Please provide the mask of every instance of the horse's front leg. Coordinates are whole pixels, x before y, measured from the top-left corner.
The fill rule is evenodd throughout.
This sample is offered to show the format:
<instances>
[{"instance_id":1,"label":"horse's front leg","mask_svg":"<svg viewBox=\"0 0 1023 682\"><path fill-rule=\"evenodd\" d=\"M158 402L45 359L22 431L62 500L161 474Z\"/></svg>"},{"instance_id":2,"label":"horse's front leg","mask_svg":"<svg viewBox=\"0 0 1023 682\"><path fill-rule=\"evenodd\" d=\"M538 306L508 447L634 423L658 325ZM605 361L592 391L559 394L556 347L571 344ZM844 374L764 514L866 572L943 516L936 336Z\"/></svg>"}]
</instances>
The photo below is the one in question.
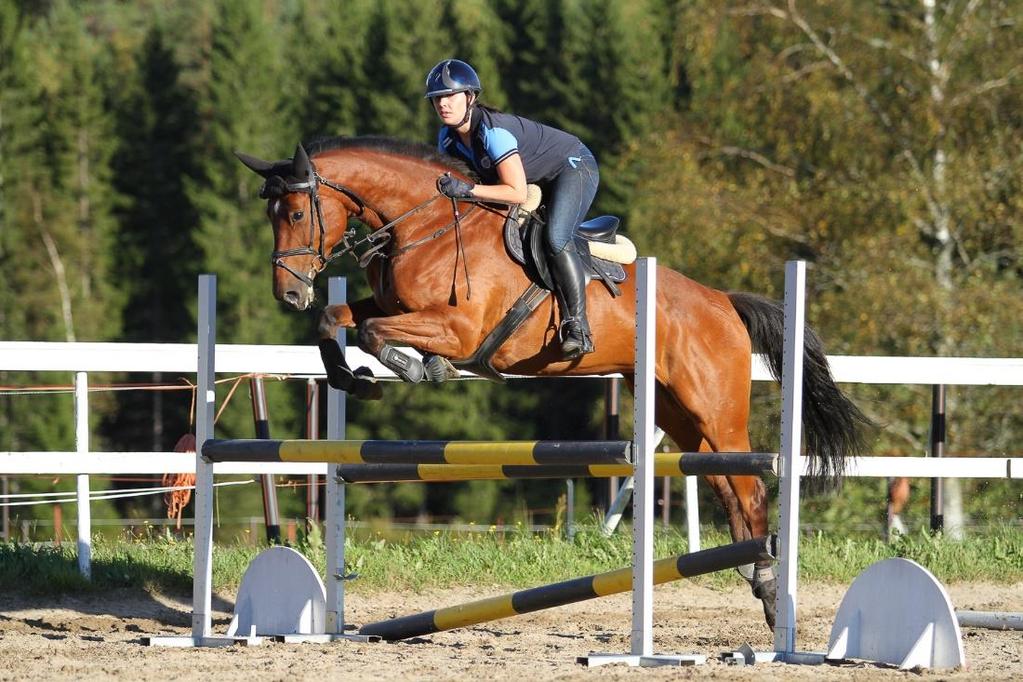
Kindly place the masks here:
<instances>
[{"instance_id":1,"label":"horse's front leg","mask_svg":"<svg viewBox=\"0 0 1023 682\"><path fill-rule=\"evenodd\" d=\"M324 308L319 320L318 331L321 338L335 338L339 330L343 328L354 328L367 319L385 316L386 314L377 304L373 297L369 297L360 300L345 304L330 305Z\"/></svg>"},{"instance_id":2,"label":"horse's front leg","mask_svg":"<svg viewBox=\"0 0 1023 682\"><path fill-rule=\"evenodd\" d=\"M352 394L356 397L364 399L378 399L382 397L381 389L368 375L368 369L363 373L364 368L353 371L345 360L343 351L336 340L339 330L354 327L366 320L387 314L376 304L374 298L370 297L352 303L327 306L320 316L318 328L320 336L319 349L330 386Z\"/></svg>"},{"instance_id":3,"label":"horse's front leg","mask_svg":"<svg viewBox=\"0 0 1023 682\"><path fill-rule=\"evenodd\" d=\"M358 335L360 348L380 359L382 364L392 370L405 381L416 383L426 378L437 382L458 374L445 358L463 357L472 353L478 343L478 324L463 316L453 315L451 309L440 311L422 311L394 316L369 319L360 324ZM396 348L403 345L411 346L424 353L427 363Z\"/></svg>"}]
</instances>

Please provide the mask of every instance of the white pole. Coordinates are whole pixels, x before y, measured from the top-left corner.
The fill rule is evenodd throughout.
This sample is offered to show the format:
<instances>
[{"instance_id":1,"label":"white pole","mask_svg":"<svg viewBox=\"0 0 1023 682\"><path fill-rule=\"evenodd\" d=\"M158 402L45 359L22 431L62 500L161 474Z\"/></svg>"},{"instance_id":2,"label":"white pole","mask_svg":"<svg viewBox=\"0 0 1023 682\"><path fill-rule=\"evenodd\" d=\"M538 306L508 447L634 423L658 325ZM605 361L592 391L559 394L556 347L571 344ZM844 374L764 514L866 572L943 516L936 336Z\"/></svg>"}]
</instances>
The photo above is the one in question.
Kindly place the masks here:
<instances>
[{"instance_id":1,"label":"white pole","mask_svg":"<svg viewBox=\"0 0 1023 682\"><path fill-rule=\"evenodd\" d=\"M626 507L632 500L632 496L634 488L634 478L631 476L625 476L613 501L609 506L602 525L602 534L609 537L613 534L619 523Z\"/></svg>"},{"instance_id":2,"label":"white pole","mask_svg":"<svg viewBox=\"0 0 1023 682\"><path fill-rule=\"evenodd\" d=\"M631 637L631 654L635 656L650 656L652 651L653 533L654 457L654 415L656 315L656 258L641 258L636 263L636 304L637 320L635 351L634 431L633 446L635 490L633 497L633 617Z\"/></svg>"},{"instance_id":3,"label":"white pole","mask_svg":"<svg viewBox=\"0 0 1023 682\"><path fill-rule=\"evenodd\" d=\"M325 500L326 568L325 584L326 590L326 634L344 634L345 619L344 608L345 542L346 519L345 508L345 484L338 482L338 465L329 464L326 479ZM333 440L344 440L346 428L346 393L327 387L327 438ZM347 299L346 279L342 277L331 277L328 283L328 303L333 304L345 303ZM340 330L338 335L343 354L346 345L344 330Z\"/></svg>"},{"instance_id":4,"label":"white pole","mask_svg":"<svg viewBox=\"0 0 1023 682\"><path fill-rule=\"evenodd\" d=\"M785 313L782 387L783 400L782 409L780 462L779 467L780 493L778 589L776 599L775 652L794 653L796 643L797 579L800 484L800 459L802 420L803 351L805 315L805 261L790 261L786 263L784 305Z\"/></svg>"},{"instance_id":5,"label":"white pole","mask_svg":"<svg viewBox=\"0 0 1023 682\"><path fill-rule=\"evenodd\" d=\"M211 636L212 551L213 547L213 465L202 457L203 442L213 437L216 401L215 392L216 295L216 276L209 274L199 275L198 292L198 320L197 337L198 347L196 417L196 472L194 538L194 559L192 637L197 640Z\"/></svg>"},{"instance_id":6,"label":"white pole","mask_svg":"<svg viewBox=\"0 0 1023 682\"><path fill-rule=\"evenodd\" d=\"M89 474L78 474L77 479L77 540L78 562L80 574L87 580L91 580L91 511L89 494L90 490ZM76 451L79 456L87 456L89 452L89 416L88 393L88 376L86 372L75 372L75 395Z\"/></svg>"},{"instance_id":7,"label":"white pole","mask_svg":"<svg viewBox=\"0 0 1023 682\"><path fill-rule=\"evenodd\" d=\"M701 547L699 521L698 494L697 485L698 477L690 475L684 477L685 482L686 518L688 542L687 552L693 552L700 551Z\"/></svg>"}]
</instances>

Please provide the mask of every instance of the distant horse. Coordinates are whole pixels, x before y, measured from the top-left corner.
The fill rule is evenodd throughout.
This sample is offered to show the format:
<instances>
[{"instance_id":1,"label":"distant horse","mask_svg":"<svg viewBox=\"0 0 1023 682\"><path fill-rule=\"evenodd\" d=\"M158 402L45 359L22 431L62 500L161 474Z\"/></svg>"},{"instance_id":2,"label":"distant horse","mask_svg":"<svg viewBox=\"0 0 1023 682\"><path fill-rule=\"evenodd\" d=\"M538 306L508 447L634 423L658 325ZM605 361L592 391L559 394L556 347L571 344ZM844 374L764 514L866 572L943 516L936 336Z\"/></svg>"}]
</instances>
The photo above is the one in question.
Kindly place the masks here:
<instances>
[{"instance_id":1,"label":"distant horse","mask_svg":"<svg viewBox=\"0 0 1023 682\"><path fill-rule=\"evenodd\" d=\"M333 259L350 252L364 265L373 294L369 299L326 307L321 317L322 347L330 384L370 398L378 388L345 366L332 340L339 327L357 328L359 345L407 380L443 380L457 363L472 357L530 284L529 274L509 256L502 235L508 209L468 202L455 203L438 193L435 182L443 172L468 177L467 170L426 146L377 137L328 139L297 148L294 158L271 163L238 153L244 164L267 179L261 191L275 235L273 290L275 298L301 311L312 306L314 298L313 279ZM726 293L706 287L670 269L657 268L656 421L683 451L749 452L748 427L752 352L765 352L776 380L780 376L783 339L783 309L778 303L749 293ZM612 296L611 287L592 280L587 287L589 318L597 350L571 362L562 358L557 340L557 307L550 298L528 312L519 328L498 346L487 366L501 373L543 376L622 373L629 381L634 371L635 266L627 266L620 299ZM807 453L822 477L840 473L844 458L858 454L863 445L861 426L869 422L834 384L819 338L809 330L805 337L804 414ZM761 479L753 476L708 476L707 480L725 509L734 541L768 534L767 494ZM740 571L762 601L769 625L774 618L775 578L769 563ZM396 349L404 344L425 353L426 365ZM353 216L372 230L361 238L347 224Z\"/></svg>"}]
</instances>

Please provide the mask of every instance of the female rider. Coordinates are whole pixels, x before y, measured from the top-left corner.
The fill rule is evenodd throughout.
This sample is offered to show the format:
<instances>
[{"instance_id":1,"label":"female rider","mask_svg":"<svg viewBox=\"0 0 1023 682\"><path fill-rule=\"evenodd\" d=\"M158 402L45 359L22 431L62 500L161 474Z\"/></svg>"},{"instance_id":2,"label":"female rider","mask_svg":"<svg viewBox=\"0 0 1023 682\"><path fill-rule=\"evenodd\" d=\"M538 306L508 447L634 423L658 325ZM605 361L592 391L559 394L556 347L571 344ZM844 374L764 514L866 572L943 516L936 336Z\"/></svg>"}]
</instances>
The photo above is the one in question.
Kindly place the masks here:
<instances>
[{"instance_id":1,"label":"female rider","mask_svg":"<svg viewBox=\"0 0 1023 682\"><path fill-rule=\"evenodd\" d=\"M577 227L589 209L598 187L599 173L594 156L578 138L566 132L517 116L498 111L479 103L480 81L474 69L463 61L448 59L437 64L426 78L426 94L444 125L439 131L438 146L441 152L464 160L481 177L481 183L474 185L449 175L442 176L438 183L441 192L452 199L475 199L518 205L526 200L528 182L545 186L548 204L545 243L549 252L561 309L560 335L564 357L574 359L594 350L586 314L585 275L573 238Z\"/></svg>"}]
</instances>

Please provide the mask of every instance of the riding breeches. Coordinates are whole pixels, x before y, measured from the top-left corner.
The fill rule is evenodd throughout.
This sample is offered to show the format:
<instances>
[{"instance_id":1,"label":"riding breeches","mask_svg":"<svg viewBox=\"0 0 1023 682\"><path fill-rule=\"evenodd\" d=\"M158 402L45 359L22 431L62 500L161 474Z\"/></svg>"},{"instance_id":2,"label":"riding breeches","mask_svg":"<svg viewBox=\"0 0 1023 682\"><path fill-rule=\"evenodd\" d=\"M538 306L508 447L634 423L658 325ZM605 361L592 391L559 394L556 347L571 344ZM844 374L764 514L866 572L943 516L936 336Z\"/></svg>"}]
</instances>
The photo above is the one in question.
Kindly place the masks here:
<instances>
[{"instance_id":1,"label":"riding breeches","mask_svg":"<svg viewBox=\"0 0 1023 682\"><path fill-rule=\"evenodd\" d=\"M570 243L578 225L583 221L594 199L599 182L599 170L594 156L585 145L580 145L578 152L568 158L564 168L548 185L549 202L548 207L546 238L546 245L550 252L556 254L561 252Z\"/></svg>"}]
</instances>

